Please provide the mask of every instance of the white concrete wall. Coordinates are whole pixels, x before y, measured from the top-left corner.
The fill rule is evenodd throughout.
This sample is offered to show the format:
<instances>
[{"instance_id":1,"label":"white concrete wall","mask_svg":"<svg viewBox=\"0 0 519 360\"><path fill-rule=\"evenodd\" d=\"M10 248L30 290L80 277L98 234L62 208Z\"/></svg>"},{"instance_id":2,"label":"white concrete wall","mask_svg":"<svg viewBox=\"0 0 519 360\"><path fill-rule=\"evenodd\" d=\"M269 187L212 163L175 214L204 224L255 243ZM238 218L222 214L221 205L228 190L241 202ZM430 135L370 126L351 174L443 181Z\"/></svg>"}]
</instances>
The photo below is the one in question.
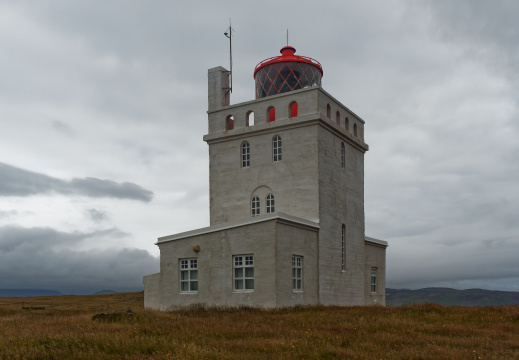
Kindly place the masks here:
<instances>
[{"instance_id":1,"label":"white concrete wall","mask_svg":"<svg viewBox=\"0 0 519 360\"><path fill-rule=\"evenodd\" d=\"M276 280L277 296L277 306L287 306L319 304L318 287L318 234L316 230L310 230L307 228L302 228L281 222L277 223L277 248L276 252L277 260L277 276ZM303 256L303 287L302 291L292 291L292 256Z\"/></svg>"},{"instance_id":2,"label":"white concrete wall","mask_svg":"<svg viewBox=\"0 0 519 360\"><path fill-rule=\"evenodd\" d=\"M220 66L208 70L208 110L213 111L228 106L230 103L229 78L229 71L224 68Z\"/></svg>"},{"instance_id":3,"label":"white concrete wall","mask_svg":"<svg viewBox=\"0 0 519 360\"><path fill-rule=\"evenodd\" d=\"M224 305L240 304L266 307L316 303L346 305L373 303L384 303L385 281L385 246L365 244L364 197L364 153L369 149L364 140L364 121L321 88L308 88L229 106L229 96L224 92L228 79L226 70L220 67L209 70L208 123L209 133L203 138L209 145L210 167L210 224L215 227L206 232L158 239L161 256L161 273L145 277L145 303L147 307L165 309L197 303ZM259 194L261 202L261 214L265 214L265 195L270 192L274 193L276 211L319 223L319 227L303 226L278 218L225 228L226 224L251 217L251 195ZM254 254L255 259L255 288L253 292L240 293L232 290L232 255ZM199 291L195 294L179 293L179 259L194 257L199 260ZM304 292L292 292L291 259L293 255L304 256ZM275 135L282 136L282 161L273 163L272 140ZM380 292L371 295L369 286L371 266L377 266ZM250 167L242 168L241 144L245 141L250 142ZM346 269L341 269L341 240L342 224L346 225ZM276 110L276 120L268 123L268 110L272 105ZM298 104L298 116L290 117L290 106L295 100ZM234 120L234 128L226 131L226 120L231 115ZM341 142L345 147L345 167L341 168ZM254 126L246 120L251 110L254 114ZM193 252L194 244L200 245L200 252ZM352 132L356 124L357 136ZM349 127L344 126L348 117Z\"/></svg>"},{"instance_id":4,"label":"white concrete wall","mask_svg":"<svg viewBox=\"0 0 519 360\"><path fill-rule=\"evenodd\" d=\"M364 153L369 148L363 141L363 120L320 88L308 88L231 106L209 113L209 127L211 132L203 138L209 143L210 163L210 211L211 225L219 224L250 216L251 195L260 187L271 189L276 198L276 210L320 223L319 276L320 302L324 304L335 304L350 305L364 303ZM280 135L283 141L283 161L274 163L272 159L272 137ZM342 272L341 261L341 234L342 224L346 224L347 234L346 269ZM251 152L250 168L241 168L241 143L249 141ZM276 121L267 123L267 109L271 106L276 107ZM298 117L289 118L290 104L295 100L298 104ZM225 131L225 118L231 114L234 118L234 130ZM247 126L246 115L252 109L255 113L255 126ZM341 142L345 145L345 168L341 167ZM265 213L265 198L260 196L262 213ZM345 128L345 117L349 117L349 129ZM357 124L357 137L353 133L353 125ZM326 113L329 104L331 116Z\"/></svg>"},{"instance_id":5,"label":"white concrete wall","mask_svg":"<svg viewBox=\"0 0 519 360\"><path fill-rule=\"evenodd\" d=\"M161 299L161 273L154 273L156 274L145 275L143 279L144 287L144 307L150 309L160 309Z\"/></svg>"},{"instance_id":6,"label":"white concrete wall","mask_svg":"<svg viewBox=\"0 0 519 360\"><path fill-rule=\"evenodd\" d=\"M372 304L385 305L385 288L386 266L386 246L366 241L365 244L365 264L364 275L365 289L364 294L365 300L365 304ZM376 293L371 293L371 267L377 267L377 289Z\"/></svg>"},{"instance_id":7,"label":"white concrete wall","mask_svg":"<svg viewBox=\"0 0 519 360\"><path fill-rule=\"evenodd\" d=\"M264 131L247 133L239 136L226 138L220 142L210 142L210 213L211 225L229 222L238 219L251 217L251 197L255 190L262 186L270 188L275 196L275 210L313 221L319 219L318 206L317 145L317 126L294 126L294 120L277 121ZM278 162L273 162L272 141L277 134L282 137L282 160ZM241 144L245 141L249 141L251 154L250 166L246 168L241 168ZM265 198L261 197L261 214L265 214Z\"/></svg>"},{"instance_id":8,"label":"white concrete wall","mask_svg":"<svg viewBox=\"0 0 519 360\"><path fill-rule=\"evenodd\" d=\"M319 166L320 238L319 261L320 302L324 304L356 305L364 303L364 279L363 275L364 265L364 168L363 159L364 153L346 142L344 138L322 127L319 132ZM342 257L341 248L343 223L346 228L346 252L345 271L342 270ZM341 168L341 143L345 143L345 167Z\"/></svg>"},{"instance_id":9,"label":"white concrete wall","mask_svg":"<svg viewBox=\"0 0 519 360\"><path fill-rule=\"evenodd\" d=\"M211 305L243 305L267 307L286 306L317 303L317 238L317 228L290 224L275 218L259 222L160 243L162 284L160 297L161 301L160 308L164 310L196 303L203 303ZM247 255L254 254L254 291L240 292L233 290L233 255ZM181 293L179 281L179 259L198 258L198 284L199 288L197 293ZM303 294L292 295L291 262L292 253L305 257L304 282L308 284ZM192 245L200 245L200 252L194 252Z\"/></svg>"}]
</instances>

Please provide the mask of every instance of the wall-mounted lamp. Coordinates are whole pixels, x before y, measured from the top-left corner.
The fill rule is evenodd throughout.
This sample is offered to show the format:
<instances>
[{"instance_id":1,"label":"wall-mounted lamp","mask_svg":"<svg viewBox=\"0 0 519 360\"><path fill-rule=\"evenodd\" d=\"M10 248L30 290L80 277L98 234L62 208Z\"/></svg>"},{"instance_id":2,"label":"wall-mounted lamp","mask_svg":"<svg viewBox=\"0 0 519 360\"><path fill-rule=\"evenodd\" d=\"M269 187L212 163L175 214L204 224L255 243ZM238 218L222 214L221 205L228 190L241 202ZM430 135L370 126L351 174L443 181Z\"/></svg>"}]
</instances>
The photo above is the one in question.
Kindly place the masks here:
<instances>
[{"instance_id":1,"label":"wall-mounted lamp","mask_svg":"<svg viewBox=\"0 0 519 360\"><path fill-rule=\"evenodd\" d=\"M200 247L197 243L197 245L193 245L192 249L193 249L194 252L198 252L200 251Z\"/></svg>"}]
</instances>

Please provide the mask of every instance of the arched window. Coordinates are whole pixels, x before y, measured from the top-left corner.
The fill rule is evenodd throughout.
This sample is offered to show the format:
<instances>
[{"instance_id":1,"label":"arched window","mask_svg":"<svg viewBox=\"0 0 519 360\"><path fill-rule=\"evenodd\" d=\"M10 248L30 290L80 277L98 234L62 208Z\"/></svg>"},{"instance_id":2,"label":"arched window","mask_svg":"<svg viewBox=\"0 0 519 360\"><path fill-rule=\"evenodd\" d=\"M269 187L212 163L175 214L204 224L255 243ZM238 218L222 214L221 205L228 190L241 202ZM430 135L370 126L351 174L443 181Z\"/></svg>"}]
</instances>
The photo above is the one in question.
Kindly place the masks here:
<instances>
[{"instance_id":1,"label":"arched window","mask_svg":"<svg viewBox=\"0 0 519 360\"><path fill-rule=\"evenodd\" d=\"M275 204L274 195L272 194L268 194L266 198L266 214L275 212Z\"/></svg>"},{"instance_id":2,"label":"arched window","mask_svg":"<svg viewBox=\"0 0 519 360\"><path fill-rule=\"evenodd\" d=\"M241 161L242 167L243 168L245 168L250 166L250 145L248 142L244 142L241 147L242 163Z\"/></svg>"},{"instance_id":3,"label":"arched window","mask_svg":"<svg viewBox=\"0 0 519 360\"><path fill-rule=\"evenodd\" d=\"M251 204L251 216L253 217L259 215L260 215L260 200L258 196L254 196L252 199Z\"/></svg>"},{"instance_id":4,"label":"arched window","mask_svg":"<svg viewBox=\"0 0 519 360\"><path fill-rule=\"evenodd\" d=\"M331 118L331 107L328 103L327 106L327 111L326 109L327 113L327 117L330 118Z\"/></svg>"},{"instance_id":5,"label":"arched window","mask_svg":"<svg viewBox=\"0 0 519 360\"><path fill-rule=\"evenodd\" d=\"M254 112L252 111L248 111L246 115L246 126L253 126L254 124Z\"/></svg>"},{"instance_id":6,"label":"arched window","mask_svg":"<svg viewBox=\"0 0 519 360\"><path fill-rule=\"evenodd\" d=\"M357 124L354 124L353 128L354 132L354 136L357 137Z\"/></svg>"},{"instance_id":7,"label":"arched window","mask_svg":"<svg viewBox=\"0 0 519 360\"><path fill-rule=\"evenodd\" d=\"M234 129L234 119L232 115L228 115L226 119L226 130L230 130Z\"/></svg>"},{"instance_id":8,"label":"arched window","mask_svg":"<svg viewBox=\"0 0 519 360\"><path fill-rule=\"evenodd\" d=\"M275 121L275 108L272 106L267 109L267 113L268 121L270 122Z\"/></svg>"},{"instance_id":9,"label":"arched window","mask_svg":"<svg viewBox=\"0 0 519 360\"><path fill-rule=\"evenodd\" d=\"M282 159L282 140L280 136L278 135L276 135L273 139L273 161L276 162L281 161Z\"/></svg>"},{"instance_id":10,"label":"arched window","mask_svg":"<svg viewBox=\"0 0 519 360\"><path fill-rule=\"evenodd\" d=\"M259 213L266 213L274 212L274 197L272 194L275 192L269 187L264 185L260 185L252 191L250 196L251 202L251 216L256 216L261 214ZM260 203L260 201L264 201L264 204ZM268 195L272 195L270 199ZM263 205L267 203L267 206ZM259 210L263 208L265 210Z\"/></svg>"},{"instance_id":11,"label":"arched window","mask_svg":"<svg viewBox=\"0 0 519 360\"><path fill-rule=\"evenodd\" d=\"M298 115L298 105L295 101L291 103L289 107L289 117L297 117Z\"/></svg>"},{"instance_id":12,"label":"arched window","mask_svg":"<svg viewBox=\"0 0 519 360\"><path fill-rule=\"evenodd\" d=\"M342 230L341 249L341 261L342 271L346 270L345 269L345 251L346 229L344 223L342 226Z\"/></svg>"},{"instance_id":13,"label":"arched window","mask_svg":"<svg viewBox=\"0 0 519 360\"><path fill-rule=\"evenodd\" d=\"M349 131L349 119L347 116L345 119L345 127L346 131L350 132Z\"/></svg>"},{"instance_id":14,"label":"arched window","mask_svg":"<svg viewBox=\"0 0 519 360\"><path fill-rule=\"evenodd\" d=\"M337 125L341 126L340 125L340 114L338 110L336 113L336 121Z\"/></svg>"},{"instance_id":15,"label":"arched window","mask_svg":"<svg viewBox=\"0 0 519 360\"><path fill-rule=\"evenodd\" d=\"M345 168L345 148L344 143L341 143L341 167L344 168Z\"/></svg>"}]
</instances>

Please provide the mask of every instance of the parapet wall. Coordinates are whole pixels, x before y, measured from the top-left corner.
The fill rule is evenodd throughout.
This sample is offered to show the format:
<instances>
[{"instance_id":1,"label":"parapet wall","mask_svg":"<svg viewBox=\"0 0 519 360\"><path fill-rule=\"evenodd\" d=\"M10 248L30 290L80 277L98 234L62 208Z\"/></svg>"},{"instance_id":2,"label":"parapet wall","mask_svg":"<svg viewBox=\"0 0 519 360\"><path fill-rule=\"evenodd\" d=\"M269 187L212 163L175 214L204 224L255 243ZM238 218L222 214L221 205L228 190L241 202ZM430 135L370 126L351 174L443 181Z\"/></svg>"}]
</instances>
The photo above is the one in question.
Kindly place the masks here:
<instances>
[{"instance_id":1,"label":"parapet wall","mask_svg":"<svg viewBox=\"0 0 519 360\"><path fill-rule=\"evenodd\" d=\"M208 114L208 134L223 133L220 135L233 135L239 130L286 119L301 117L307 115L315 114L325 119L348 135L360 142L364 143L364 121L358 116L334 98L320 87L311 87L228 106L216 107L210 107ZM219 76L214 76L209 80L213 80ZM210 88L210 97L214 89ZM213 86L215 81L210 81ZM292 107L296 104L296 110Z\"/></svg>"}]
</instances>

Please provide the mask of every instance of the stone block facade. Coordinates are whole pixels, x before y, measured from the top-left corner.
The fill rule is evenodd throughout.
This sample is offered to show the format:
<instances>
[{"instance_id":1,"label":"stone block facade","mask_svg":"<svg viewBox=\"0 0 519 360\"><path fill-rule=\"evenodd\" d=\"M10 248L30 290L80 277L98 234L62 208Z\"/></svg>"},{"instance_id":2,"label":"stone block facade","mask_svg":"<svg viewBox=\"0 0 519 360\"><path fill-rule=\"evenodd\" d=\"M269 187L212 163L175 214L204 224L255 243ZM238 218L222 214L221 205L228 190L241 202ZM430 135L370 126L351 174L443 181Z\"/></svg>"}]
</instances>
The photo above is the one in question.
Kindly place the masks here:
<instances>
[{"instance_id":1,"label":"stone block facade","mask_svg":"<svg viewBox=\"0 0 519 360\"><path fill-rule=\"evenodd\" d=\"M160 273L144 276L146 307L164 310L196 303L215 305L243 305L273 307L306 304L344 305L385 304L385 241L365 237L364 202L364 154L370 148L364 141L364 121L320 87L308 87L229 106L228 71L221 67L209 69L208 120L208 134L203 137L209 146L210 227L160 238L157 244L161 252Z\"/></svg>"}]
</instances>

